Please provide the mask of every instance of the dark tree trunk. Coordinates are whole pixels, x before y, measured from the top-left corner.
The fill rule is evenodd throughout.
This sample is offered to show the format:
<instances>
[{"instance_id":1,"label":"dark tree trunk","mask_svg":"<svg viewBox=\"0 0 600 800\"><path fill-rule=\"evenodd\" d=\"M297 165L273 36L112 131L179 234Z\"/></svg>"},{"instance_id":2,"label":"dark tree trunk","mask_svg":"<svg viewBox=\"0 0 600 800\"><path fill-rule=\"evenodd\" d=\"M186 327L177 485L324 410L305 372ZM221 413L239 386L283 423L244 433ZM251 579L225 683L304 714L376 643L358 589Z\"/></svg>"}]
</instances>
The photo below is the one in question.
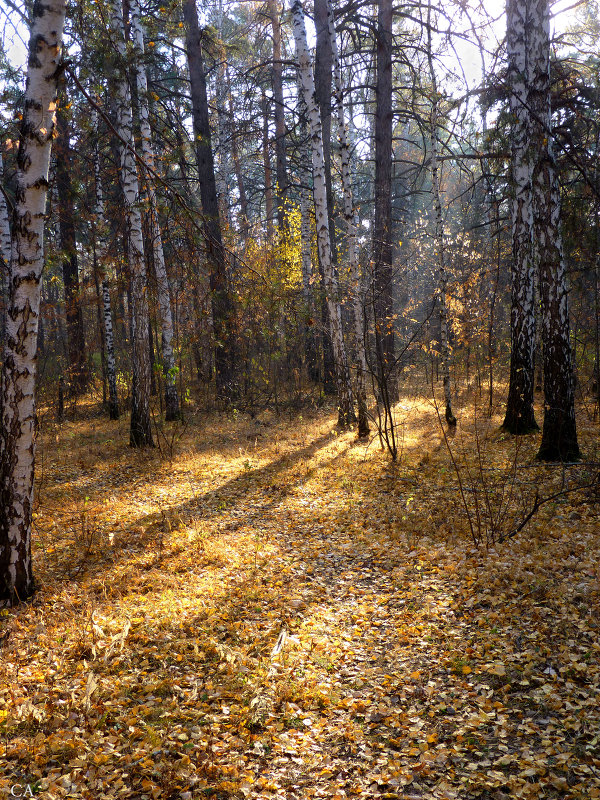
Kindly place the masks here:
<instances>
[{"instance_id":1,"label":"dark tree trunk","mask_svg":"<svg viewBox=\"0 0 600 800\"><path fill-rule=\"evenodd\" d=\"M329 225L331 254L333 263L337 265L337 247L334 220L334 207L331 172L331 137L333 54L329 28L328 7L328 0L314 0L314 18L316 34L315 65L314 69L315 79L315 97L320 112L323 136L323 151L325 167L325 176Z\"/></svg>"},{"instance_id":2,"label":"dark tree trunk","mask_svg":"<svg viewBox=\"0 0 600 800\"><path fill-rule=\"evenodd\" d=\"M283 85L283 68L281 46L281 11L276 0L268 0L268 11L272 28L273 46L272 83L275 127L276 181L276 196L278 228L283 231L285 221L285 207L288 184L286 156L285 127Z\"/></svg>"},{"instance_id":3,"label":"dark tree trunk","mask_svg":"<svg viewBox=\"0 0 600 800\"><path fill-rule=\"evenodd\" d=\"M375 186L373 244L373 301L377 334L381 342L382 364L379 364L380 380L387 383L389 396L392 401L397 400L398 394L395 364L395 337L393 311L393 276L392 261L393 255L392 232L392 136L393 119L392 114L392 0L379 0L376 43L376 74L375 145Z\"/></svg>"},{"instance_id":4,"label":"dark tree trunk","mask_svg":"<svg viewBox=\"0 0 600 800\"><path fill-rule=\"evenodd\" d=\"M333 197L331 173L331 134L333 55L329 29L328 6L327 0L314 0L314 16L316 35L315 64L314 68L315 82L315 98L320 112L323 140L323 153L325 169L325 178L331 257L335 270L337 263L337 248L333 209ZM330 329L329 314L327 304L322 265L319 264L322 291L321 318L323 362L323 388L326 394L335 394L336 390L335 364Z\"/></svg>"},{"instance_id":5,"label":"dark tree trunk","mask_svg":"<svg viewBox=\"0 0 600 800\"><path fill-rule=\"evenodd\" d=\"M245 239L248 234L248 225L249 227L247 197L245 189L245 184L239 152L238 139L235 131L233 131L231 141L233 163L239 197L241 222L240 227L242 235ZM228 92L228 104L230 119L234 121L234 113L233 98L229 68L227 64L226 71L226 76Z\"/></svg>"},{"instance_id":6,"label":"dark tree trunk","mask_svg":"<svg viewBox=\"0 0 600 800\"><path fill-rule=\"evenodd\" d=\"M210 282L212 294L213 323L215 342L215 367L217 399L227 404L236 397L235 370L235 314L227 272L226 259L222 241L211 139L205 75L198 18L195 0L184 0L183 9L186 31L186 49L191 87L192 113L195 138L195 149L203 214L203 223L207 260L210 266Z\"/></svg>"},{"instance_id":7,"label":"dark tree trunk","mask_svg":"<svg viewBox=\"0 0 600 800\"><path fill-rule=\"evenodd\" d=\"M272 172L269 148L269 123L268 100L265 92L263 90L261 101L261 107L263 120L262 139L262 150L264 178L266 224L267 235L270 241L273 236L273 193Z\"/></svg>"},{"instance_id":8,"label":"dark tree trunk","mask_svg":"<svg viewBox=\"0 0 600 800\"><path fill-rule=\"evenodd\" d=\"M574 461L580 457L575 420L573 360L571 351L567 283L560 226L561 206L557 168L553 145L552 128L550 68L550 9L548 0L531 0L531 13L529 59L532 70L529 107L531 111L532 137L533 149L538 155L532 177L535 239L538 251L544 369L544 417L542 439L537 459L549 461Z\"/></svg>"},{"instance_id":9,"label":"dark tree trunk","mask_svg":"<svg viewBox=\"0 0 600 800\"><path fill-rule=\"evenodd\" d=\"M58 136L55 143L56 169L56 183L58 199L58 209L60 240L63 259L62 267L65 295L69 367L69 391L75 395L82 393L87 386L88 380L83 321L80 292L73 202L74 194L71 176L72 169L70 147L70 131L67 113L64 109L66 102L66 92L61 92L61 107L57 113L57 128Z\"/></svg>"}]
</instances>

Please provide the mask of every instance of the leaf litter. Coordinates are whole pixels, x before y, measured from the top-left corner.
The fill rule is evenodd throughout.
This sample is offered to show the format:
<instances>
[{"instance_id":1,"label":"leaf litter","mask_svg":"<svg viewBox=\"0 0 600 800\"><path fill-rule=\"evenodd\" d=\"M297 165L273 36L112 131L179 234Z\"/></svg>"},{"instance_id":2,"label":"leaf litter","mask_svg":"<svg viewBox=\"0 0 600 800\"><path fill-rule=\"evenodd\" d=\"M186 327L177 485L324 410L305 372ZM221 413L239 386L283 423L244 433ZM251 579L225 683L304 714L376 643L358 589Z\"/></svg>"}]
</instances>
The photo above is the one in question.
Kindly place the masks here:
<instances>
[{"instance_id":1,"label":"leaf litter","mask_svg":"<svg viewBox=\"0 0 600 800\"><path fill-rule=\"evenodd\" d=\"M412 400L401 464L393 467L372 440L367 446L338 431L325 411L291 423L266 412L257 420L199 416L189 427L172 463L124 448L125 426L96 419L69 423L47 433L35 528L35 562L40 589L31 605L5 612L0 622L2 654L0 790L28 782L43 798L300 798L581 799L600 798L600 718L598 508L590 494L576 493L540 511L528 528L508 544L474 549L447 456L426 405ZM530 437L528 482L565 480L554 470L532 464L536 441ZM510 442L496 436L489 454L500 464L510 462ZM465 439L464 458L476 458Z\"/></svg>"}]
</instances>

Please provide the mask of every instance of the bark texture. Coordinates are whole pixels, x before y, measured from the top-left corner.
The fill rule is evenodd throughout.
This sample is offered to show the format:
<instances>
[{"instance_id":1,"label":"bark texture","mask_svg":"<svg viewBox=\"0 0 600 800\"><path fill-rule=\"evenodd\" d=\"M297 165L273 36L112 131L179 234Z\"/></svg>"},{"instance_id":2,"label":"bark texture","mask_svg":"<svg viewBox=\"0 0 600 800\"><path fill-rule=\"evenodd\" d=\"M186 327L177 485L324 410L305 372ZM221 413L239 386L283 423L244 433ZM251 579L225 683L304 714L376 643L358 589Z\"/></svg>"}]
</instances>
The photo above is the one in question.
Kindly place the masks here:
<instances>
[{"instance_id":1,"label":"bark texture","mask_svg":"<svg viewBox=\"0 0 600 800\"><path fill-rule=\"evenodd\" d=\"M285 208L288 185L286 150L283 84L282 42L281 29L281 9L277 0L268 0L267 5L272 31L273 44L272 82L275 128L276 182L277 220L279 229L283 230L285 223Z\"/></svg>"},{"instance_id":2,"label":"bark texture","mask_svg":"<svg viewBox=\"0 0 600 800\"><path fill-rule=\"evenodd\" d=\"M528 50L529 46L529 15L530 0L508 0L507 15L508 82L510 93L512 151L511 156L513 255L511 273L511 357L509 391L503 427L512 434L525 434L537 429L533 406L534 392L535 339L535 270L533 244L533 221L532 178L535 155L532 148L530 124L529 87L531 76Z\"/></svg>"},{"instance_id":3,"label":"bark texture","mask_svg":"<svg viewBox=\"0 0 600 800\"><path fill-rule=\"evenodd\" d=\"M181 416L176 382L177 370L173 348L174 331L171 307L171 295L163 247L158 211L158 204L152 175L149 170L146 175L146 191L148 199L148 224L151 240L161 333L161 350L165 383L165 417L168 422L177 419ZM144 63L144 34L138 0L130 0L131 33L134 45L135 64L142 153L145 164L155 170L155 159L150 122L147 79Z\"/></svg>"},{"instance_id":4,"label":"bark texture","mask_svg":"<svg viewBox=\"0 0 600 800\"><path fill-rule=\"evenodd\" d=\"M105 351L106 374L108 386L108 408L110 420L115 420L119 419L119 409L116 376L116 367L109 281L107 276L108 242L107 228L104 211L104 204L101 177L99 147L96 139L94 152L95 196L96 269L100 280L101 291L103 336ZM98 131L97 113L93 111L93 127L97 137Z\"/></svg>"},{"instance_id":5,"label":"bark texture","mask_svg":"<svg viewBox=\"0 0 600 800\"><path fill-rule=\"evenodd\" d=\"M212 148L205 75L198 17L195 0L184 0L183 11L186 30L186 50L190 79L195 148L203 216L204 235L210 274L210 282L212 294L212 308L215 343L215 370L217 399L226 404L232 402L237 395L235 372L236 353L235 340L235 314L222 239Z\"/></svg>"},{"instance_id":6,"label":"bark texture","mask_svg":"<svg viewBox=\"0 0 600 800\"><path fill-rule=\"evenodd\" d=\"M147 293L147 282L138 176L134 148L132 107L130 93L124 70L126 65L126 48L121 0L111 0L111 26L119 57L119 63L115 71L116 89L116 106L119 132L121 139L120 154L121 180L124 198L128 233L128 258L131 293L131 325L133 378L130 435L130 445L134 447L153 446L150 411L151 371L148 346L148 335L149 319Z\"/></svg>"},{"instance_id":7,"label":"bark texture","mask_svg":"<svg viewBox=\"0 0 600 800\"><path fill-rule=\"evenodd\" d=\"M7 202L1 187L0 188L0 301L1 305L0 320L0 346L4 347L5 333L6 306L8 291L8 280L11 257L11 253L12 241L8 208ZM0 151L0 182L3 182L4 172L2 156Z\"/></svg>"},{"instance_id":8,"label":"bark texture","mask_svg":"<svg viewBox=\"0 0 600 800\"><path fill-rule=\"evenodd\" d=\"M360 271L350 163L350 148L344 108L342 80L331 2L328 2L328 15L329 35L332 47L332 60L341 162L341 173L348 267L351 283L354 336L354 344L356 355L356 390L358 417L358 437L367 437L370 431L368 419L367 393L366 389L367 367L364 324L365 298Z\"/></svg>"},{"instance_id":9,"label":"bark texture","mask_svg":"<svg viewBox=\"0 0 600 800\"><path fill-rule=\"evenodd\" d=\"M58 208L60 243L62 252L62 270L65 294L66 321L69 369L69 393L77 395L85 391L88 381L83 318L81 303L74 209L74 191L72 185L72 164L70 142L70 127L67 112L64 108L67 104L66 90L63 82L60 94L60 105L57 115L57 138L55 144L55 167Z\"/></svg>"},{"instance_id":10,"label":"bark texture","mask_svg":"<svg viewBox=\"0 0 600 800\"><path fill-rule=\"evenodd\" d=\"M307 41L303 7L300 0L294 0L292 11L297 60L299 68L303 97L307 110L310 128L312 148L313 180L313 192L315 207L317 238L320 261L323 269L326 297L329 315L331 336L334 354L339 423L344 426L354 423L353 396L346 352L343 336L338 282L331 256L323 148L323 137L319 110L316 102L314 81Z\"/></svg>"},{"instance_id":11,"label":"bark texture","mask_svg":"<svg viewBox=\"0 0 600 800\"><path fill-rule=\"evenodd\" d=\"M13 235L2 381L2 419L0 445L0 602L13 603L27 599L35 591L31 560L31 531L35 454L35 383L41 276L44 258L43 239L49 164L52 140L55 134L55 112L66 3L62 0L36 2L32 11L26 91L19 143L16 200L13 218Z\"/></svg>"},{"instance_id":12,"label":"bark texture","mask_svg":"<svg viewBox=\"0 0 600 800\"><path fill-rule=\"evenodd\" d=\"M431 3L428 7L427 41L428 45L427 51L432 93L430 119L431 163L431 173L435 228L434 235L436 244L438 268L438 303L439 309L441 362L445 404L445 417L448 425L455 426L457 421L452 411L450 369L450 360L447 303L447 277L445 259L444 225L442 211L440 191L440 180L438 156L439 149L438 130L439 107L440 97L438 93L437 79L433 59L431 28Z\"/></svg>"},{"instance_id":13,"label":"bark texture","mask_svg":"<svg viewBox=\"0 0 600 800\"><path fill-rule=\"evenodd\" d=\"M398 391L395 364L395 336L393 312L393 287L392 198L392 131L393 125L392 102L392 47L393 43L392 22L392 0L378 0L376 47L376 102L374 126L375 150L375 185L373 242L372 246L373 294L376 334L380 342L378 347L379 379L387 383L389 397L393 401L398 399Z\"/></svg>"},{"instance_id":14,"label":"bark texture","mask_svg":"<svg viewBox=\"0 0 600 800\"><path fill-rule=\"evenodd\" d=\"M537 250L541 307L544 375L544 415L542 439L537 458L548 461L574 461L580 457L576 428L574 397L573 359L571 353L568 296L561 230L561 205L552 130L550 67L550 9L548 0L530 0L531 9L529 55L531 73L529 91L533 150L538 154L532 176L535 239Z\"/></svg>"}]
</instances>

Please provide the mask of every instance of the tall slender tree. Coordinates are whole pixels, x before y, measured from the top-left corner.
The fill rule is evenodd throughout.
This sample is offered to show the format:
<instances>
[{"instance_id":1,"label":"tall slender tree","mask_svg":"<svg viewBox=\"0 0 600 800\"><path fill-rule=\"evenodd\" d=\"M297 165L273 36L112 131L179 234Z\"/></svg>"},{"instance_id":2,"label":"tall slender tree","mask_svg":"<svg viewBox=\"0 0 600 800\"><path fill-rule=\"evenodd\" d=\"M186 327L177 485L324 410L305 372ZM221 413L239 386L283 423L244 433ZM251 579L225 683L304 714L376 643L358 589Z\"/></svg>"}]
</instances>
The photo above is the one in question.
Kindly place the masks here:
<instances>
[{"instance_id":1,"label":"tall slender tree","mask_svg":"<svg viewBox=\"0 0 600 800\"><path fill-rule=\"evenodd\" d=\"M135 156L131 97L126 74L127 58L122 4L120 0L111 0L111 27L119 59L114 75L116 83L116 95L115 100L120 138L120 156L121 176L128 236L127 247L131 293L132 370L133 374L130 434L130 443L132 447L153 446L150 411L151 371L148 342L149 320L146 271L138 174Z\"/></svg>"},{"instance_id":2,"label":"tall slender tree","mask_svg":"<svg viewBox=\"0 0 600 800\"><path fill-rule=\"evenodd\" d=\"M130 0L130 10L131 32L134 48L139 120L141 136L141 147L144 163L147 167L145 176L146 192L148 199L148 223L152 252L162 338L161 348L165 382L165 417L167 421L178 419L181 415L176 382L177 371L173 347L174 330L171 307L171 295L164 253L159 217L157 199L152 171L156 168L150 121L147 78L144 60L144 33L138 0Z\"/></svg>"},{"instance_id":3,"label":"tall slender tree","mask_svg":"<svg viewBox=\"0 0 600 800\"><path fill-rule=\"evenodd\" d=\"M550 8L548 0L529 0L530 12L528 58L531 71L529 90L529 106L532 148L537 155L532 176L532 184L535 240L537 251L541 308L544 375L544 415L542 439L537 458L548 461L573 461L580 457L576 428L574 397L573 359L571 350L568 296L561 229L561 203L552 129L550 62Z\"/></svg>"},{"instance_id":4,"label":"tall slender tree","mask_svg":"<svg viewBox=\"0 0 600 800\"><path fill-rule=\"evenodd\" d=\"M69 391L76 395L84 391L88 382L88 376L80 286L74 207L74 191L72 183L72 160L70 140L71 136L70 122L67 110L68 100L65 81L61 81L60 102L57 114L57 138L55 144L55 164L60 242L62 253L62 268L65 296L66 322L69 368Z\"/></svg>"},{"instance_id":5,"label":"tall slender tree","mask_svg":"<svg viewBox=\"0 0 600 800\"><path fill-rule=\"evenodd\" d=\"M281 30L281 10L277 0L266 0L273 38L272 73L273 106L275 125L276 186L277 219L279 229L284 230L286 210L286 201L288 186L286 146L286 138L285 111L283 89L282 31Z\"/></svg>"},{"instance_id":6,"label":"tall slender tree","mask_svg":"<svg viewBox=\"0 0 600 800\"><path fill-rule=\"evenodd\" d=\"M35 3L31 17L27 79L17 162L16 198L13 219L13 237L9 276L8 311L6 321L6 338L2 371L2 424L0 428L0 602L13 603L27 599L35 591L31 559L31 539L35 454L35 383L41 276L44 258L43 240L50 153L56 127L55 112L57 96L57 82L61 71L62 43L66 4L65 0Z\"/></svg>"},{"instance_id":7,"label":"tall slender tree","mask_svg":"<svg viewBox=\"0 0 600 800\"><path fill-rule=\"evenodd\" d=\"M195 150L202 207L204 236L210 275L214 335L215 341L215 366L217 398L228 405L237 395L235 376L236 350L235 343L235 312L223 244L215 179L214 159L211 144L211 134L201 37L195 0L184 0L183 13L186 30L186 52L190 79Z\"/></svg>"},{"instance_id":8,"label":"tall slender tree","mask_svg":"<svg viewBox=\"0 0 600 800\"><path fill-rule=\"evenodd\" d=\"M373 271L372 286L380 379L381 383L385 382L391 401L397 400L398 394L395 357L395 337L393 293L392 158L392 142L393 122L392 97L393 14L392 0L378 0L377 7L376 50L376 98L374 128L375 154L374 216L372 250L372 267Z\"/></svg>"},{"instance_id":9,"label":"tall slender tree","mask_svg":"<svg viewBox=\"0 0 600 800\"><path fill-rule=\"evenodd\" d=\"M440 96L438 92L438 84L433 57L432 34L431 1L427 8L427 49L431 94L431 105L429 125L431 156L431 175L435 232L436 253L438 265L438 299L440 330L440 344L445 406L445 417L449 426L456 426L456 419L452 410L450 368L450 358L447 303L447 280L444 225L441 203L439 163L438 159L439 149L439 131L438 127Z\"/></svg>"},{"instance_id":10,"label":"tall slender tree","mask_svg":"<svg viewBox=\"0 0 600 800\"><path fill-rule=\"evenodd\" d=\"M92 116L92 126L95 134L94 151L95 199L94 229L95 239L95 263L101 289L103 336L106 358L106 373L109 391L108 400L109 419L115 420L119 418L119 408L116 375L116 366L114 346L114 336L112 318L110 289L107 272L108 251L109 247L104 208L104 201L101 180L100 157L98 138L98 115L94 109Z\"/></svg>"},{"instance_id":11,"label":"tall slender tree","mask_svg":"<svg viewBox=\"0 0 600 800\"><path fill-rule=\"evenodd\" d=\"M356 355L356 390L358 417L358 435L363 438L369 434L368 412L366 387L367 363L365 344L365 296L360 270L350 163L350 148L344 106L342 78L331 1L328 1L328 17L329 35L332 47L332 63L334 82L334 89L340 147L341 173L348 267L351 283L354 336L354 347Z\"/></svg>"},{"instance_id":12,"label":"tall slender tree","mask_svg":"<svg viewBox=\"0 0 600 800\"><path fill-rule=\"evenodd\" d=\"M318 251L323 270L325 285L325 292L329 315L331 336L334 356L338 406L338 418L340 425L348 425L354 422L353 398L347 356L343 336L339 287L331 255L323 149L323 136L319 111L316 101L314 80L307 40L303 6L300 0L293 0L292 11L296 51L304 102L306 106L309 120L312 149L313 179L313 194L315 206Z\"/></svg>"},{"instance_id":13,"label":"tall slender tree","mask_svg":"<svg viewBox=\"0 0 600 800\"><path fill-rule=\"evenodd\" d=\"M523 434L537 429L534 410L535 306L535 270L533 244L533 218L532 181L534 152L532 147L530 124L529 89L531 78L529 59L530 12L531 0L507 0L507 45L508 65L507 78L510 100L511 122L512 245L513 253L511 273L511 353L510 378L506 412L503 427L512 434Z\"/></svg>"},{"instance_id":14,"label":"tall slender tree","mask_svg":"<svg viewBox=\"0 0 600 800\"><path fill-rule=\"evenodd\" d=\"M1 304L0 321L0 346L4 346L6 308L9 270L11 257L12 242L9 213L7 201L4 193L5 191L3 184L4 176L4 171L2 155L0 150L0 300Z\"/></svg>"}]
</instances>

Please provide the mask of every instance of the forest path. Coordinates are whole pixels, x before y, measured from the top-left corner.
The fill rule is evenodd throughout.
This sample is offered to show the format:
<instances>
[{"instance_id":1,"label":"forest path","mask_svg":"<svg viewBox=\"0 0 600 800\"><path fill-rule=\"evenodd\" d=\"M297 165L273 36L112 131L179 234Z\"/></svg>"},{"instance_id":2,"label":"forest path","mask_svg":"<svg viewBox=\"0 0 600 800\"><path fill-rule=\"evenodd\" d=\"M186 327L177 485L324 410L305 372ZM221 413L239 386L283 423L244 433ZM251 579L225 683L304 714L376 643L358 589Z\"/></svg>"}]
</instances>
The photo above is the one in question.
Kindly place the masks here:
<instances>
[{"instance_id":1,"label":"forest path","mask_svg":"<svg viewBox=\"0 0 600 800\"><path fill-rule=\"evenodd\" d=\"M6 635L0 712L4 731L0 787L36 781L42 798L74 797L148 800L204 798L419 798L503 800L507 797L587 800L600 796L599 533L597 506L581 495L541 512L525 535L498 549L473 549L447 455L428 404L406 403L402 461L396 468L376 446L335 430L332 417L324 413L291 422L264 415L261 419L199 418L175 445L172 459L126 449L126 423L70 422L45 438L43 479L36 521L36 571L42 587L33 604L3 617ZM511 444L494 433L487 445L491 465L510 467ZM467 437L455 451L471 459Z\"/></svg>"}]
</instances>

